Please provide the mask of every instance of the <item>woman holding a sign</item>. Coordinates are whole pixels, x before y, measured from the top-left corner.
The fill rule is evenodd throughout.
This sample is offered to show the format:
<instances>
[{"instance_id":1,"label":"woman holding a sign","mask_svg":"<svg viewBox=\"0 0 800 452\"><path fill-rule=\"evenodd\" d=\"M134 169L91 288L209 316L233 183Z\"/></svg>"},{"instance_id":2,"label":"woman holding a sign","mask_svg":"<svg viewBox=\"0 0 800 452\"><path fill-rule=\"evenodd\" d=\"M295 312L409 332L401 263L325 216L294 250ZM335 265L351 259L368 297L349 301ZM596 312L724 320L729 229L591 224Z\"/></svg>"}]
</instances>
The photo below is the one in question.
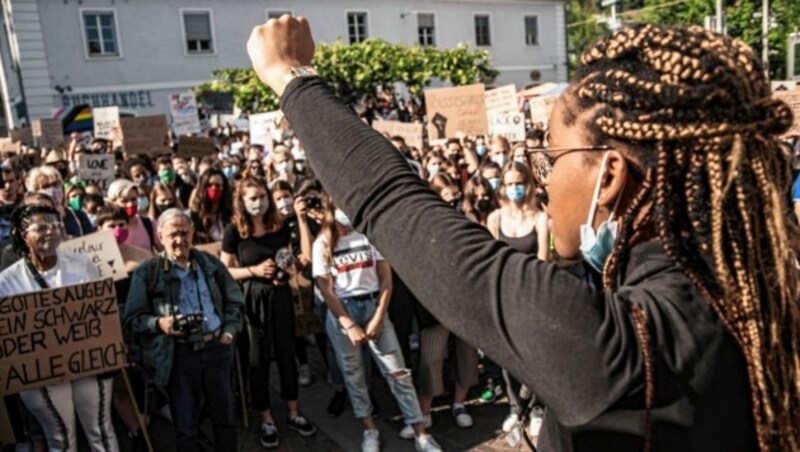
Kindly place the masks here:
<instances>
[{"instance_id":1,"label":"woman holding a sign","mask_svg":"<svg viewBox=\"0 0 800 452\"><path fill-rule=\"evenodd\" d=\"M64 231L64 227L57 210L45 205L28 205L15 211L12 220L12 243L16 252L25 256L0 274L0 296L4 297L34 292L92 281L100 277L98 270L88 257L58 250ZM77 451L75 423L76 412L93 452L119 451L111 419L112 379L98 376L91 376L39 387L33 381L27 383L35 389L22 390L19 395L22 401L43 427L49 451ZM43 339L41 345L45 347L53 345ZM58 328L54 323L51 328ZM50 373L57 371L51 368Z\"/></svg>"}]
</instances>

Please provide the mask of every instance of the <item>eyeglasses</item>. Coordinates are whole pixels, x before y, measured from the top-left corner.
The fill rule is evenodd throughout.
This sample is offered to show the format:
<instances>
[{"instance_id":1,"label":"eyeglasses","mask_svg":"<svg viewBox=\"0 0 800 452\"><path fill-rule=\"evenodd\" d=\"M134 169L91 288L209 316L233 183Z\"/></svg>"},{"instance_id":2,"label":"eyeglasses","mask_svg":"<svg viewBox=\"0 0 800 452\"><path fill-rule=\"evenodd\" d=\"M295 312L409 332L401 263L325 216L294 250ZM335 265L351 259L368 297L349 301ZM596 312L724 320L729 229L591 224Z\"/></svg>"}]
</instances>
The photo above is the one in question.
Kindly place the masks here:
<instances>
[{"instance_id":1,"label":"eyeglasses","mask_svg":"<svg viewBox=\"0 0 800 452\"><path fill-rule=\"evenodd\" d=\"M24 230L29 233L33 233L39 235L44 235L50 233L54 233L62 235L64 234L64 226L62 222L54 222L50 223L38 223L30 225Z\"/></svg>"}]
</instances>

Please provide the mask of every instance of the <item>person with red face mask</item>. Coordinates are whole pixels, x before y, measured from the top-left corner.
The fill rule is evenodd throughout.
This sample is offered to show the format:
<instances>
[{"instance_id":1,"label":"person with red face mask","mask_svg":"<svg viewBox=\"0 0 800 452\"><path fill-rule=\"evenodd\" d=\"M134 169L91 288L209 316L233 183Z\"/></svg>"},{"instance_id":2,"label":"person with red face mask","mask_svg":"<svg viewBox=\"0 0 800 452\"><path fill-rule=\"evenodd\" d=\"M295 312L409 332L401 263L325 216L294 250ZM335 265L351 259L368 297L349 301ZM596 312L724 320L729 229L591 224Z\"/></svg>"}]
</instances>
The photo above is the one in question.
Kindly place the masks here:
<instances>
[{"instance_id":1,"label":"person with red face mask","mask_svg":"<svg viewBox=\"0 0 800 452\"><path fill-rule=\"evenodd\" d=\"M231 222L232 213L231 200L231 188L227 179L222 171L215 167L209 167L201 175L190 200L191 217L194 224L195 232L194 243L198 244L218 242L222 241L225 227Z\"/></svg>"},{"instance_id":2,"label":"person with red face mask","mask_svg":"<svg viewBox=\"0 0 800 452\"><path fill-rule=\"evenodd\" d=\"M116 205L124 211L128 220L128 236L125 242L129 245L138 247L147 250L159 250L161 246L156 236L153 222L148 218L140 216L138 212L138 207L139 189L136 184L129 180L125 179L117 179L109 186L107 200L111 204Z\"/></svg>"}]
</instances>

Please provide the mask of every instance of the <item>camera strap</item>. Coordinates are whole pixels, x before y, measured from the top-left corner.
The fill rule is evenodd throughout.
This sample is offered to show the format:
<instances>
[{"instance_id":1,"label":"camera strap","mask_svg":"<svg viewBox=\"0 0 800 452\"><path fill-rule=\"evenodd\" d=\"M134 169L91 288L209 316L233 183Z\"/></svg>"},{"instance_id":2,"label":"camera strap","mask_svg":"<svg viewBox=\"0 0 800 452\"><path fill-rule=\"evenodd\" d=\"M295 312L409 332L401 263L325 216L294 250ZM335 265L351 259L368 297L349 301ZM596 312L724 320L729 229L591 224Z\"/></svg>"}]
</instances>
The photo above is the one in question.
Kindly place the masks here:
<instances>
[{"instance_id":1,"label":"camera strap","mask_svg":"<svg viewBox=\"0 0 800 452\"><path fill-rule=\"evenodd\" d=\"M28 269L32 274L35 280L42 290L45 290L50 288L48 284L44 278L41 274L35 267L32 263L29 257L25 257L25 264Z\"/></svg>"}]
</instances>

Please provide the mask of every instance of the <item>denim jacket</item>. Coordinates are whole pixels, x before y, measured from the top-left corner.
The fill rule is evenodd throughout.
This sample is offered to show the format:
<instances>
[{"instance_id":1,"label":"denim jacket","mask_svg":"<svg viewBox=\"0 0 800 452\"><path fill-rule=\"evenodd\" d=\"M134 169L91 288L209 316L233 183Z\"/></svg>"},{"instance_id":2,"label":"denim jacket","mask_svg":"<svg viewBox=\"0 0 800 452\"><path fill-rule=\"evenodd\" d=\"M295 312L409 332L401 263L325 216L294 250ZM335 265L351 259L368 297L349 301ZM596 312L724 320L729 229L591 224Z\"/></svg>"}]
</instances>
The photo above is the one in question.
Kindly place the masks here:
<instances>
[{"instance_id":1,"label":"denim jacket","mask_svg":"<svg viewBox=\"0 0 800 452\"><path fill-rule=\"evenodd\" d=\"M156 384L163 386L167 385L171 371L174 352L174 338L165 334L158 329L157 322L158 317L172 315L180 293L180 280L172 269L172 263L163 253L139 266L133 274L123 318L125 327L141 345L143 363L148 370L153 372ZM191 262L203 271L217 314L221 320L221 332L235 335L242 329L242 309L244 305L244 297L239 285L232 277L224 265L216 258L204 252L191 250Z\"/></svg>"}]
</instances>

